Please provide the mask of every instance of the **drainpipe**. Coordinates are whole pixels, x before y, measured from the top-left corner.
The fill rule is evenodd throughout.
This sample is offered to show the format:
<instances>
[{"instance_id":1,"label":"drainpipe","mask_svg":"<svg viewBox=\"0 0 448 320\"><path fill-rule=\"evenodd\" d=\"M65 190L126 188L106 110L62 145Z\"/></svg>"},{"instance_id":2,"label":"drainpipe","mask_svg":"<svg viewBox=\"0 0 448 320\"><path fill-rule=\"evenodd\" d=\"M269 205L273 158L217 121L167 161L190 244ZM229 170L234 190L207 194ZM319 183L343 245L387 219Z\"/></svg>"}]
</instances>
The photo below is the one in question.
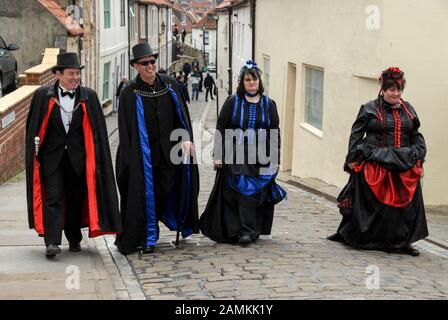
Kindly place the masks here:
<instances>
[{"instance_id":1,"label":"drainpipe","mask_svg":"<svg viewBox=\"0 0 448 320\"><path fill-rule=\"evenodd\" d=\"M131 11L130 13L131 1L133 0L129 0L127 1L128 5L127 11L128 13L128 61L130 61L131 56L130 49L131 51L131 46L130 39L131 39L130 32L130 31ZM130 82L131 70L131 65L132 64L128 63L128 79Z\"/></svg>"},{"instance_id":2,"label":"drainpipe","mask_svg":"<svg viewBox=\"0 0 448 320\"><path fill-rule=\"evenodd\" d=\"M218 60L218 35L219 31L218 24L218 17L216 11L215 13L216 29L215 38L216 36L215 43L215 59L216 77L216 81L218 81L218 64L217 66ZM217 119L219 116L219 91L217 96L216 94L216 109ZM216 82L215 85L216 87Z\"/></svg>"},{"instance_id":3,"label":"drainpipe","mask_svg":"<svg viewBox=\"0 0 448 320\"><path fill-rule=\"evenodd\" d=\"M168 31L170 30L171 26L169 18L169 7L167 7L167 11L166 18L167 16L166 25L166 68L168 71L168 63L169 49L168 51L169 45L169 41L168 43L169 38L168 36L169 32ZM172 52L171 53L172 55Z\"/></svg>"},{"instance_id":4,"label":"drainpipe","mask_svg":"<svg viewBox=\"0 0 448 320\"><path fill-rule=\"evenodd\" d=\"M157 18L158 28L157 34L158 38L158 52L160 55L161 43L161 36L160 27L161 29L160 23L161 7L158 6L157 8L158 12Z\"/></svg>"},{"instance_id":5,"label":"drainpipe","mask_svg":"<svg viewBox=\"0 0 448 320\"><path fill-rule=\"evenodd\" d=\"M252 0L250 1L251 15L251 19L252 37L252 61L255 61L255 39L256 31L255 33L256 27L256 0Z\"/></svg>"},{"instance_id":6,"label":"drainpipe","mask_svg":"<svg viewBox=\"0 0 448 320\"><path fill-rule=\"evenodd\" d=\"M228 29L229 41L229 65L228 69L229 83L228 95L231 96L232 94L232 88L233 84L232 75L232 65L233 61L232 60L233 50L233 46L232 25L232 16L233 12L232 8L229 8L228 11L229 27L228 25L229 31Z\"/></svg>"}]
</instances>

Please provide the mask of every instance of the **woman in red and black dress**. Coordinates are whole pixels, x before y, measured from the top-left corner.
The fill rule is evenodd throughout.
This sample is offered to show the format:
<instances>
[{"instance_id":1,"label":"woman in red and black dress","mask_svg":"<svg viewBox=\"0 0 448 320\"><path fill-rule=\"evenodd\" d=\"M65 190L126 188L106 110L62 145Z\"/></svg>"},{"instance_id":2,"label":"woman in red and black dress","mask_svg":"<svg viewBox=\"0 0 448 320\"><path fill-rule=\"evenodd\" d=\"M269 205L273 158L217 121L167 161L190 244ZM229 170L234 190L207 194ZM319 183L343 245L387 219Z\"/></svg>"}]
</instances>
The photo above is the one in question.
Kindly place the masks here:
<instances>
[{"instance_id":1,"label":"woman in red and black dress","mask_svg":"<svg viewBox=\"0 0 448 320\"><path fill-rule=\"evenodd\" d=\"M383 250L388 252L399 251L415 256L420 254L411 244L428 236L428 232L420 181L426 150L425 140L419 131L420 123L415 111L409 102L400 99L406 82L403 72L398 68L392 67L382 72L380 79L381 90L377 99L361 106L359 113L352 127L344 170L350 173L350 180L338 197L339 206L343 219L336 233L327 239L340 241L358 248Z\"/></svg>"}]
</instances>

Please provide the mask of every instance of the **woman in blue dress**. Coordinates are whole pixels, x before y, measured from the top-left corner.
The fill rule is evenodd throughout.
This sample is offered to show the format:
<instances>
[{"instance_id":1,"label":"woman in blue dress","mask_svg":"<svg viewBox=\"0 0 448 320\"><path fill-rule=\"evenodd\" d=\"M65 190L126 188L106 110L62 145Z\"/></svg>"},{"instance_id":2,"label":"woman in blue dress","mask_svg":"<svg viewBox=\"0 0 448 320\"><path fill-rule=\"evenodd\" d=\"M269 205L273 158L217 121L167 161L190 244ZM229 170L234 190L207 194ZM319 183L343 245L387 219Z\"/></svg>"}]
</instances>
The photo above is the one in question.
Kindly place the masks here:
<instances>
[{"instance_id":1,"label":"woman in blue dress","mask_svg":"<svg viewBox=\"0 0 448 320\"><path fill-rule=\"evenodd\" d=\"M277 174L280 155L280 142L279 119L276 103L263 94L264 90L261 78L261 71L255 62L249 60L240 71L237 94L229 97L224 103L217 121L214 148L214 168L217 172L214 186L206 208L200 220L200 228L203 234L216 242L227 243L237 243L244 245L257 241L260 235L267 235L271 233L274 210L274 205L280 201L286 196L286 192L274 182Z\"/></svg>"}]
</instances>

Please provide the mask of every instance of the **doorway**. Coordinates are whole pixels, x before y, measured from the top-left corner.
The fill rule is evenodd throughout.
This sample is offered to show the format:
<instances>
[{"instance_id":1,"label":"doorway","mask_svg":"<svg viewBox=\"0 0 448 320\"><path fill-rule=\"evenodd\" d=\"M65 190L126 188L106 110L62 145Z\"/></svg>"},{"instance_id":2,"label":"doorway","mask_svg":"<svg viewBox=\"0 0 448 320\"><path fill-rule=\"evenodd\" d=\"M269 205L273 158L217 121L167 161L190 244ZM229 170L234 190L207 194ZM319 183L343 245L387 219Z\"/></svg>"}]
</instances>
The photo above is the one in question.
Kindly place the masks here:
<instances>
[{"instance_id":1,"label":"doorway","mask_svg":"<svg viewBox=\"0 0 448 320\"><path fill-rule=\"evenodd\" d=\"M288 63L287 70L287 82L286 91L285 108L283 114L283 126L282 139L283 141L281 151L282 149L281 160L281 170L286 171L291 171L292 167L293 160L294 142L294 126L296 98L296 80L297 70L296 65L292 63Z\"/></svg>"}]
</instances>

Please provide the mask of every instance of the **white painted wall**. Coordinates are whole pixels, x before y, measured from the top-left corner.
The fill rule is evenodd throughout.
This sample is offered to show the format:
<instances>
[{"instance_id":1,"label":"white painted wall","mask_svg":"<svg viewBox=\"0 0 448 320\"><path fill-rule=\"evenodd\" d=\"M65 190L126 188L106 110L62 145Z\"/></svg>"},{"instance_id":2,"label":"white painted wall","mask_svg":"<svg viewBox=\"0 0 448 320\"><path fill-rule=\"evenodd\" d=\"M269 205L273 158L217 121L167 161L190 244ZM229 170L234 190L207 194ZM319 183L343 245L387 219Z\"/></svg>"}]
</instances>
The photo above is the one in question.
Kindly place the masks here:
<instances>
[{"instance_id":1,"label":"white painted wall","mask_svg":"<svg viewBox=\"0 0 448 320\"><path fill-rule=\"evenodd\" d=\"M209 63L211 63L216 64L215 59L216 61L216 30L206 30L209 34L209 44L205 46L205 52L208 53L209 59ZM204 31L200 28L193 28L192 31L192 46L195 48L204 52L204 46L203 37Z\"/></svg>"},{"instance_id":2,"label":"white painted wall","mask_svg":"<svg viewBox=\"0 0 448 320\"><path fill-rule=\"evenodd\" d=\"M217 74L217 78L216 82L218 89L219 101L222 102L220 106L221 109L222 103L227 99L229 88L229 76L228 72L229 64L229 44L228 21L229 21L227 12L219 13L218 14L217 28L218 38L218 44L217 51L218 55Z\"/></svg>"},{"instance_id":3,"label":"white painted wall","mask_svg":"<svg viewBox=\"0 0 448 320\"><path fill-rule=\"evenodd\" d=\"M97 20L99 52L99 58L97 81L97 95L102 102L103 94L103 87L104 65L110 61L110 70L109 97L115 104L115 92L123 76L128 77L128 66L129 62L128 51L128 10L127 1L125 1L125 24L121 27L120 8L121 0L110 0L111 22L111 28L104 29L104 0L97 0Z\"/></svg>"},{"instance_id":4,"label":"white painted wall","mask_svg":"<svg viewBox=\"0 0 448 320\"><path fill-rule=\"evenodd\" d=\"M250 8L248 5L247 7L235 8L232 16L233 34L233 45L232 72L233 84L234 88L233 92L236 92L236 88L238 84L238 79L239 73L242 67L246 61L252 59L252 30L250 26Z\"/></svg>"},{"instance_id":5,"label":"white painted wall","mask_svg":"<svg viewBox=\"0 0 448 320\"><path fill-rule=\"evenodd\" d=\"M389 66L397 66L404 70L407 80L407 86L402 97L413 104L421 121L421 130L426 140L428 150L423 181L424 204L448 205L446 190L448 178L447 155L448 145L446 123L448 116L447 104L448 100L448 58L448 25L446 1L438 0L423 1L415 0L377 1L376 5L379 13L379 29L367 27L373 13L370 0L351 0L337 1L319 0L284 0L280 1L258 0L256 22L257 27L256 58L260 63L265 55L270 57L270 95L277 103L280 115L280 128L291 118L293 122L293 142L286 146L282 136L282 150L293 150L292 174L303 178L312 177L340 187L344 186L348 178L342 168L346 154L351 127L362 104L375 98L379 92L378 75ZM320 133L304 125L304 71L307 64L324 69L323 118L323 127ZM296 66L295 106L290 113L285 110L286 103L291 97L287 95L289 63Z\"/></svg>"}]
</instances>

